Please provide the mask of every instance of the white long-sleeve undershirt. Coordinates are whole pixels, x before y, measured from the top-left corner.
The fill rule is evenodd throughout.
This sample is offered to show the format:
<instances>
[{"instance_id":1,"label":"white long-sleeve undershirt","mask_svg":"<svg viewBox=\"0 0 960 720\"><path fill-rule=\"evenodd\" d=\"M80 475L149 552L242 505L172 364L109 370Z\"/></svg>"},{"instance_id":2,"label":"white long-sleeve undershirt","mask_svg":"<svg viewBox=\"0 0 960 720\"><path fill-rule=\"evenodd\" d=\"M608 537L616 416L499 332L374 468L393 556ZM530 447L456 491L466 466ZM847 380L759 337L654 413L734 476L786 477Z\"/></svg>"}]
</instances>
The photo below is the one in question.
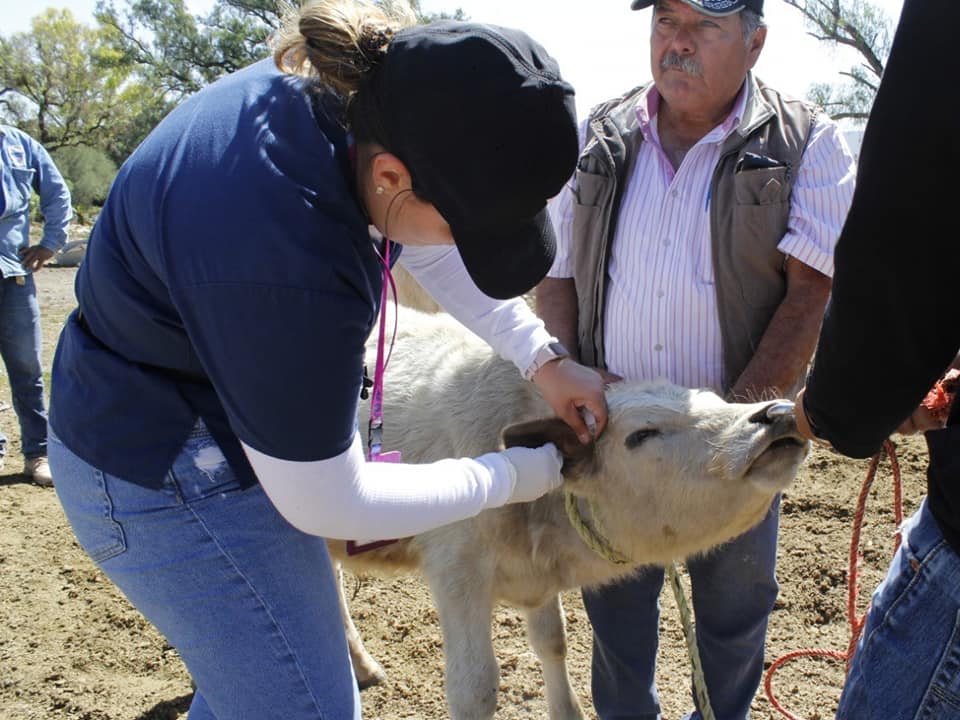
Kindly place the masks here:
<instances>
[{"instance_id":1,"label":"white long-sleeve undershirt","mask_svg":"<svg viewBox=\"0 0 960 720\"><path fill-rule=\"evenodd\" d=\"M268 497L284 518L303 532L335 539L375 540L405 537L473 516L486 509L507 503L531 500L560 485L562 459L553 444L536 449L515 448L475 458L447 459L428 464L374 463L365 460L359 435L355 435L352 445L344 453L329 459L310 462L285 461L266 455L244 444L244 450Z\"/></svg>"},{"instance_id":2,"label":"white long-sleeve undershirt","mask_svg":"<svg viewBox=\"0 0 960 720\"><path fill-rule=\"evenodd\" d=\"M472 281L455 246L405 246L398 260L447 312L489 344L497 354L516 365L522 373L529 367L540 349L557 339L547 332L542 321L533 312L522 298L507 300L496 300L482 293Z\"/></svg>"}]
</instances>

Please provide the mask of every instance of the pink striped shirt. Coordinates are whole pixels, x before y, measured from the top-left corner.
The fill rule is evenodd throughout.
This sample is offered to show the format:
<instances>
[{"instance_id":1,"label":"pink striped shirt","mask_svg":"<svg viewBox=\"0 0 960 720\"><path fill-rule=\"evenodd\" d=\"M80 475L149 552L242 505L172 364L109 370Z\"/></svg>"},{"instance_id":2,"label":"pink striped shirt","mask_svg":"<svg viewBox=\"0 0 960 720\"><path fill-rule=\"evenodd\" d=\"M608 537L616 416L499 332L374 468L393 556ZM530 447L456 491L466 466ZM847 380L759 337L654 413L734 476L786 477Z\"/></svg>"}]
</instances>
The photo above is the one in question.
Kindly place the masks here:
<instances>
[{"instance_id":1,"label":"pink striped shirt","mask_svg":"<svg viewBox=\"0 0 960 720\"><path fill-rule=\"evenodd\" d=\"M662 377L683 386L720 389L722 382L722 348L710 244L708 188L725 138L737 128L746 105L748 81L727 118L690 149L675 173L659 142L656 123L660 97L654 86L638 101L637 113L644 139L625 188L615 233L610 264L604 340L608 370L632 380ZM817 117L799 167L792 194L788 230L778 246L779 250L832 277L833 251L853 195L856 163L834 121L822 114ZM573 191L568 185L550 204L550 214L557 230L558 252L550 277L567 278L574 276L570 252L572 241Z\"/></svg>"}]
</instances>

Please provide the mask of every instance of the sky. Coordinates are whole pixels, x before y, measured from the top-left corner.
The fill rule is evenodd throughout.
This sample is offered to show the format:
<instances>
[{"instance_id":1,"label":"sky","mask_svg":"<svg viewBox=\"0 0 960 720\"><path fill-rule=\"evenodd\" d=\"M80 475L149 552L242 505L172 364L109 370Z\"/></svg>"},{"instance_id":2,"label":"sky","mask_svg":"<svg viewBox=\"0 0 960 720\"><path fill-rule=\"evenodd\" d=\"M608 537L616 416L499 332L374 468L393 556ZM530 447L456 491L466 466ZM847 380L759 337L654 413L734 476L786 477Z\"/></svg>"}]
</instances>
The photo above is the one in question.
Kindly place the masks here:
<instances>
[{"instance_id":1,"label":"sky","mask_svg":"<svg viewBox=\"0 0 960 720\"><path fill-rule=\"evenodd\" d=\"M592 106L650 79L648 42L651 10L630 11L629 0L564 0L420 0L423 12L451 12L460 7L471 20L520 28L529 33L557 59L563 76L576 88L578 112L582 118ZM814 82L843 82L838 72L847 70L859 61L857 54L845 48L836 50L808 36L799 12L780 0L766 0L764 18L768 26L767 41L755 70L758 76L780 91L799 97L805 96L807 88ZM79 21L92 24L95 0L2 0L3 10L0 31L4 35L29 30L30 19L47 7L69 8ZM903 0L869 0L885 11L893 22L898 18ZM186 0L192 12L203 13L212 6L214 0Z\"/></svg>"}]
</instances>

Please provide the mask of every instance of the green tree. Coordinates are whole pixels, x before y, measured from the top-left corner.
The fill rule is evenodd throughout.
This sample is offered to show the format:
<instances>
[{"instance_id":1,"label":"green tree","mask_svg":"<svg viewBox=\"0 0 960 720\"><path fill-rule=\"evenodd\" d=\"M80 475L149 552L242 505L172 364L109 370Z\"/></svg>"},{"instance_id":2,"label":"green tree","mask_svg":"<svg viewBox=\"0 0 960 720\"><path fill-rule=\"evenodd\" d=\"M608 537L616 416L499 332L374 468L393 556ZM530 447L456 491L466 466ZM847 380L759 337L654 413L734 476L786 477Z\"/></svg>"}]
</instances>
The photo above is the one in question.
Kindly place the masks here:
<instances>
[{"instance_id":1,"label":"green tree","mask_svg":"<svg viewBox=\"0 0 960 720\"><path fill-rule=\"evenodd\" d=\"M278 28L285 7L288 3L281 0L218 0L209 18L212 19L221 14L240 16L245 21L268 31ZM214 25L214 23L208 20L209 24Z\"/></svg>"},{"instance_id":2,"label":"green tree","mask_svg":"<svg viewBox=\"0 0 960 720\"><path fill-rule=\"evenodd\" d=\"M467 20L468 17L461 8L458 8L451 13L444 12L436 13L430 13L424 14L421 9L419 0L411 0L410 4L420 21L424 24L438 20L452 19L453 20Z\"/></svg>"},{"instance_id":3,"label":"green tree","mask_svg":"<svg viewBox=\"0 0 960 720\"><path fill-rule=\"evenodd\" d=\"M800 11L808 28L808 34L817 39L834 45L852 48L860 57L860 63L839 74L848 79L841 83L819 83L812 86L808 92L810 99L822 106L835 119L850 119L860 122L867 120L891 46L893 22L882 9L865 0L783 0L789 5Z\"/></svg>"},{"instance_id":4,"label":"green tree","mask_svg":"<svg viewBox=\"0 0 960 720\"><path fill-rule=\"evenodd\" d=\"M195 17L187 10L184 0L133 0L119 11L112 0L98 0L95 16L102 25L111 29L112 48L126 62L136 67L139 75L174 103L223 75L236 70L269 54L264 41L270 29L242 9L235 8L234 4L220 0L208 18Z\"/></svg>"},{"instance_id":5,"label":"green tree","mask_svg":"<svg viewBox=\"0 0 960 720\"><path fill-rule=\"evenodd\" d=\"M195 16L188 11L183 0L129 0L120 8L111 0L98 0L96 15L99 22L113 30L114 50L128 62L137 66L142 76L176 102L224 74L234 71L269 55L268 38L278 25L290 0L217 0L207 16ZM411 5L423 22L444 18L465 19L464 12L422 14L419 0L413 0Z\"/></svg>"},{"instance_id":6,"label":"green tree","mask_svg":"<svg viewBox=\"0 0 960 720\"><path fill-rule=\"evenodd\" d=\"M0 110L6 120L28 131L51 150L65 146L96 145L115 124L131 112L122 103L122 86L129 73L111 58L101 33L76 22L69 10L50 9L34 18L30 31L0 38Z\"/></svg>"},{"instance_id":7,"label":"green tree","mask_svg":"<svg viewBox=\"0 0 960 720\"><path fill-rule=\"evenodd\" d=\"M283 12L283 2L276 0L218 0L208 16L202 20L215 48L223 57L236 57L240 67L269 54L267 43L270 34L279 27Z\"/></svg>"},{"instance_id":8,"label":"green tree","mask_svg":"<svg viewBox=\"0 0 960 720\"><path fill-rule=\"evenodd\" d=\"M32 134L51 151L64 147L85 146L105 150L116 163L121 162L143 137L170 108L170 101L153 85L143 81L136 75L134 66L117 49L112 29L105 27L92 28L76 22L69 10L48 10L33 19L30 31L0 38L0 115L7 121Z\"/></svg>"}]
</instances>

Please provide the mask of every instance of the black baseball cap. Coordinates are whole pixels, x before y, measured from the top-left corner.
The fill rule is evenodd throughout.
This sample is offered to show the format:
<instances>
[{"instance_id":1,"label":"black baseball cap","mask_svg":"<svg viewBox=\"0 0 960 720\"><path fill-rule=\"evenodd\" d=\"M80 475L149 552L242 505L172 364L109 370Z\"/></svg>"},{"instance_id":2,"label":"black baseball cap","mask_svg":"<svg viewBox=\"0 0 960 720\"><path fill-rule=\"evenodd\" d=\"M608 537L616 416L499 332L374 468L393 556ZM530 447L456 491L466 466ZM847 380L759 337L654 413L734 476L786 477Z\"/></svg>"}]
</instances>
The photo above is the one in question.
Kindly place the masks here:
<instances>
[{"instance_id":1,"label":"black baseball cap","mask_svg":"<svg viewBox=\"0 0 960 720\"><path fill-rule=\"evenodd\" d=\"M574 89L561 78L556 61L523 31L469 22L442 21L403 29L395 35L371 83L378 102L385 147L400 158L411 173L416 194L434 205L449 225L468 272L481 291L497 300L516 297L530 290L546 275L554 260L557 245L545 203L560 191L573 172L579 152Z\"/></svg>"},{"instance_id":2,"label":"black baseball cap","mask_svg":"<svg viewBox=\"0 0 960 720\"><path fill-rule=\"evenodd\" d=\"M763 14L763 0L681 0L700 12L714 16L724 16L733 14L745 9L750 9L761 15ZM632 0L631 9L636 10L643 9L654 4L657 0Z\"/></svg>"}]
</instances>

